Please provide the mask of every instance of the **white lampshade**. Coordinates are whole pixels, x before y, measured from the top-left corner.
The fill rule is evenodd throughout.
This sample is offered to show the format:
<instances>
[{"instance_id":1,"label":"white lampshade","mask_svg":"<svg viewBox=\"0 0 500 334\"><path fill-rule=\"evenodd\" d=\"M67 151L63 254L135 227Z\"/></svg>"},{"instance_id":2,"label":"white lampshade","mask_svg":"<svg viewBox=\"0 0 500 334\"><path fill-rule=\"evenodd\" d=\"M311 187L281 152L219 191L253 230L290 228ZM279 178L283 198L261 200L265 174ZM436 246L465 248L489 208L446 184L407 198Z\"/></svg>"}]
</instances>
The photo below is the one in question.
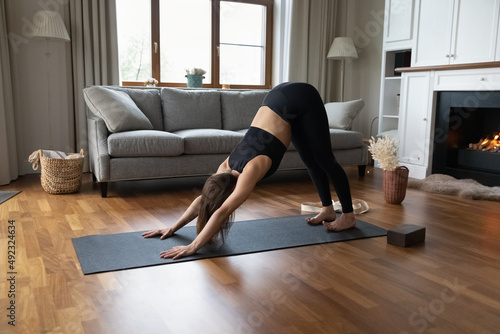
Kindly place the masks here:
<instances>
[{"instance_id":1,"label":"white lampshade","mask_svg":"<svg viewBox=\"0 0 500 334\"><path fill-rule=\"evenodd\" d=\"M333 42L328 53L327 58L330 59L349 59L358 58L358 55L352 39L349 37L336 37Z\"/></svg>"},{"instance_id":2,"label":"white lampshade","mask_svg":"<svg viewBox=\"0 0 500 334\"><path fill-rule=\"evenodd\" d=\"M33 19L34 24L36 27L33 32L32 37L36 38L55 39L60 40L65 42L69 42L70 40L69 36L63 21L59 13L52 11L43 10L35 12Z\"/></svg>"}]
</instances>

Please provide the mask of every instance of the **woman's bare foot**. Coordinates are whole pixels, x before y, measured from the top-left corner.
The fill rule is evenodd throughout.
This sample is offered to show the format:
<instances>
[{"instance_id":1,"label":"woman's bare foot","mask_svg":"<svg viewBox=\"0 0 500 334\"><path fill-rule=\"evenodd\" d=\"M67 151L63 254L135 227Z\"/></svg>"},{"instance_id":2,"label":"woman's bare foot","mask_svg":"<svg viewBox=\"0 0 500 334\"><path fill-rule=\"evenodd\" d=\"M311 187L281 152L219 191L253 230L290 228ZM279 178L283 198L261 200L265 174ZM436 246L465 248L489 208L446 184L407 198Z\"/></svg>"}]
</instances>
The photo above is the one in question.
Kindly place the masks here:
<instances>
[{"instance_id":1,"label":"woman's bare foot","mask_svg":"<svg viewBox=\"0 0 500 334\"><path fill-rule=\"evenodd\" d=\"M328 222L324 221L323 224L327 230L332 231L339 231L344 230L355 227L356 223L356 219L355 218L354 213L350 212L352 213L342 214L340 218L332 222Z\"/></svg>"},{"instance_id":2,"label":"woman's bare foot","mask_svg":"<svg viewBox=\"0 0 500 334\"><path fill-rule=\"evenodd\" d=\"M333 222L336 218L336 214L332 205L326 207L322 207L322 208L319 214L314 217L310 217L306 218L306 220L309 224L316 225L326 222Z\"/></svg>"}]
</instances>

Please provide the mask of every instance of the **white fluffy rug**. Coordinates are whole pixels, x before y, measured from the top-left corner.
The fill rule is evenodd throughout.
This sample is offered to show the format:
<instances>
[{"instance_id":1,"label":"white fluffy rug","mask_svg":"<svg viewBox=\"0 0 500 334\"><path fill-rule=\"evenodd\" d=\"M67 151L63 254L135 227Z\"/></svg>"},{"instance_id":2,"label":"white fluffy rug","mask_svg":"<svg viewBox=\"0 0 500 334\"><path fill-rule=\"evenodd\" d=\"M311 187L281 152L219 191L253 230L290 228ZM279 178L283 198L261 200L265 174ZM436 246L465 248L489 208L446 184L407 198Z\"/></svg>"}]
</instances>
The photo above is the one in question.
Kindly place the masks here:
<instances>
[{"instance_id":1,"label":"white fluffy rug","mask_svg":"<svg viewBox=\"0 0 500 334\"><path fill-rule=\"evenodd\" d=\"M468 199L479 200L500 201L500 187L491 187L485 186L472 179L456 179L452 176L440 174L433 174L422 180L410 179L408 183L408 188L414 188L434 193L459 196Z\"/></svg>"}]
</instances>

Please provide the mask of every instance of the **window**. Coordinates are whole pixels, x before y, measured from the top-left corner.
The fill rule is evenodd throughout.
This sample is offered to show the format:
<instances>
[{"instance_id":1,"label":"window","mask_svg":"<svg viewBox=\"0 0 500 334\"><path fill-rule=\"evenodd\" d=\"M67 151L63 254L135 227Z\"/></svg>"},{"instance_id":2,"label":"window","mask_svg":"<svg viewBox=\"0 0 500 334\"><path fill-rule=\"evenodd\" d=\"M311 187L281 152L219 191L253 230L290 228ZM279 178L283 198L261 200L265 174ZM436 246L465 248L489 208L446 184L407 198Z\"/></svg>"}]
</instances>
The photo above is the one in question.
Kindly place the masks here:
<instances>
[{"instance_id":1,"label":"window","mask_svg":"<svg viewBox=\"0 0 500 334\"><path fill-rule=\"evenodd\" d=\"M269 88L271 84L272 34L273 0L118 0L117 6L119 54L120 58L120 72L122 84L127 86L142 85L144 81L150 77L156 78L161 86L186 86L185 70L194 67L206 70L203 86L220 88L223 84L235 88Z\"/></svg>"},{"instance_id":2,"label":"window","mask_svg":"<svg viewBox=\"0 0 500 334\"><path fill-rule=\"evenodd\" d=\"M133 82L144 81L152 75L151 48L151 13L150 0L118 0L117 5L118 44L120 63L120 73L122 81ZM140 24L128 24L131 22L140 22Z\"/></svg>"}]
</instances>

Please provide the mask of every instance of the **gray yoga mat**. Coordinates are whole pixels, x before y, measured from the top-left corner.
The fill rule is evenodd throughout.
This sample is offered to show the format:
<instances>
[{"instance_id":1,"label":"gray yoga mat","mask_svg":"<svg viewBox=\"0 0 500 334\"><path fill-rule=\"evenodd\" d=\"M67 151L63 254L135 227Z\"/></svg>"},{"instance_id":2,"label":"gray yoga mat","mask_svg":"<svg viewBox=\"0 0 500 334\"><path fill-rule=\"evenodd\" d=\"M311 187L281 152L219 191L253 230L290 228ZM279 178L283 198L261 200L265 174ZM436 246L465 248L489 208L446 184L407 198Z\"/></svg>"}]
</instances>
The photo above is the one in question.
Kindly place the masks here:
<instances>
[{"instance_id":1,"label":"gray yoga mat","mask_svg":"<svg viewBox=\"0 0 500 334\"><path fill-rule=\"evenodd\" d=\"M160 258L159 253L178 245L188 245L196 236L196 226L185 226L169 238L162 240L158 238L150 238L146 239L141 236L142 232L135 232L105 235L92 235L72 239L74 247L84 274L88 274L143 267L217 257L243 254L301 246L359 239L386 235L386 230L358 219L355 228L350 229L339 232L329 232L321 225L312 226L305 222L305 216L284 217L235 222L231 228L225 244L206 245L194 255L176 260Z\"/></svg>"},{"instance_id":2,"label":"gray yoga mat","mask_svg":"<svg viewBox=\"0 0 500 334\"><path fill-rule=\"evenodd\" d=\"M12 190L13 191L0 191L0 204L4 203L5 202L15 196L20 193L20 191L16 191Z\"/></svg>"}]
</instances>

